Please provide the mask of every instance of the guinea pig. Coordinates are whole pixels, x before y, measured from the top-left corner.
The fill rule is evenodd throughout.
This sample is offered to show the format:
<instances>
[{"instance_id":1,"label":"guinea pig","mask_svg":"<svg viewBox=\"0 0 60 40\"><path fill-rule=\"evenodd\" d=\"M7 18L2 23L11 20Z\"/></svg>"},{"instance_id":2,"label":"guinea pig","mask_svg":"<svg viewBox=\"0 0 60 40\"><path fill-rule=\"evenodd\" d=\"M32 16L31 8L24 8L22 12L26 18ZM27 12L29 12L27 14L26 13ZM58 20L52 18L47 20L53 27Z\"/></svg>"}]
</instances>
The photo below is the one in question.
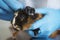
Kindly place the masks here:
<instances>
[{"instance_id":1,"label":"guinea pig","mask_svg":"<svg viewBox=\"0 0 60 40\"><path fill-rule=\"evenodd\" d=\"M11 22L11 27L10 28L12 32L13 36L14 39L15 37L19 31L29 30L28 29L30 28L31 24L32 24L36 21L42 18L43 16L44 18L44 14L41 14L35 13L35 9L31 7L28 6L23 9L21 9L17 10L14 14L14 17L12 21ZM34 31L33 29L34 33L36 33L35 30Z\"/></svg>"}]
</instances>

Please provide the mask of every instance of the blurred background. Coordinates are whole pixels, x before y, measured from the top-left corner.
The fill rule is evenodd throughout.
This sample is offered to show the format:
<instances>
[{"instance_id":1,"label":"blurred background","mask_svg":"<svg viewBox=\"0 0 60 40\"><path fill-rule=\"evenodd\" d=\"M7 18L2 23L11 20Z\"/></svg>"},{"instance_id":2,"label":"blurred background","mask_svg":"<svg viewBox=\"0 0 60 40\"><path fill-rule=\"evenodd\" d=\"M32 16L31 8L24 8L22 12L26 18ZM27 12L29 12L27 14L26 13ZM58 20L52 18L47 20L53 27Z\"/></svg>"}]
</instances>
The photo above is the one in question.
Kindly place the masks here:
<instances>
[{"instance_id":1,"label":"blurred background","mask_svg":"<svg viewBox=\"0 0 60 40\"><path fill-rule=\"evenodd\" d=\"M27 6L31 6L35 8L44 8L42 7L47 8L51 8L56 9L60 9L60 3L59 5L60 0L18 0L18 1L23 3L27 5L25 6L29 5ZM10 29L9 31L10 22L8 21L0 20L0 40L7 40L5 39L11 36ZM58 37L54 40L59 40L57 39ZM31 2L30 3L30 1L31 1Z\"/></svg>"},{"instance_id":2,"label":"blurred background","mask_svg":"<svg viewBox=\"0 0 60 40\"><path fill-rule=\"evenodd\" d=\"M0 40L5 40L9 37L11 36L10 29L9 31L10 22L2 20L0 20Z\"/></svg>"},{"instance_id":3,"label":"blurred background","mask_svg":"<svg viewBox=\"0 0 60 40\"><path fill-rule=\"evenodd\" d=\"M60 0L17 0L23 3L28 6L31 6L35 8L41 8L45 7L49 8L60 9L60 5L58 4L60 4Z\"/></svg>"}]
</instances>

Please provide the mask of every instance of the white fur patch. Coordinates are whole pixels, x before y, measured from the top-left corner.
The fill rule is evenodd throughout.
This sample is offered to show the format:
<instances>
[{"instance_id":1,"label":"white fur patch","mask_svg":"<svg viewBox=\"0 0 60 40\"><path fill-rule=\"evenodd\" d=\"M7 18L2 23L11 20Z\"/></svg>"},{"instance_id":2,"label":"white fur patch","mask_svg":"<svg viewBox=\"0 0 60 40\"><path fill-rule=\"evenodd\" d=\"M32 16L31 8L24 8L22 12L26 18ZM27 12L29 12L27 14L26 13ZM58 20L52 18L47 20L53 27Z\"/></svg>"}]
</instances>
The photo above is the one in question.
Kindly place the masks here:
<instances>
[{"instance_id":1,"label":"white fur patch","mask_svg":"<svg viewBox=\"0 0 60 40\"><path fill-rule=\"evenodd\" d=\"M16 12L15 15L16 18L18 16L18 12Z\"/></svg>"},{"instance_id":2,"label":"white fur patch","mask_svg":"<svg viewBox=\"0 0 60 40\"><path fill-rule=\"evenodd\" d=\"M14 19L18 16L18 12L14 13L14 15L15 15L12 23L14 27L15 21L17 19Z\"/></svg>"},{"instance_id":3,"label":"white fur patch","mask_svg":"<svg viewBox=\"0 0 60 40\"><path fill-rule=\"evenodd\" d=\"M14 26L15 22L15 16L12 23Z\"/></svg>"}]
</instances>

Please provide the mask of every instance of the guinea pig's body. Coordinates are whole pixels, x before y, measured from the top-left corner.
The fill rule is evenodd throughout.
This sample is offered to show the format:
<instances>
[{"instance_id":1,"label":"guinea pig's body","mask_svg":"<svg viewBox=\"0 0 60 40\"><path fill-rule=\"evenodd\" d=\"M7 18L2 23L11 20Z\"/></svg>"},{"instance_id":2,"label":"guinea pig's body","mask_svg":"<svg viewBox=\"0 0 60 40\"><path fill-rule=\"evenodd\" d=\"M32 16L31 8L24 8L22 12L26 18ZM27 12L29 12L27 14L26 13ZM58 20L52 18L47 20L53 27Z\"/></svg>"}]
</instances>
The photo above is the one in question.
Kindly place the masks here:
<instances>
[{"instance_id":1,"label":"guinea pig's body","mask_svg":"<svg viewBox=\"0 0 60 40\"><path fill-rule=\"evenodd\" d=\"M15 38L18 32L21 31L28 30L30 28L31 24L35 22L37 20L41 19L44 15L36 13L35 12L34 8L28 7L24 8L26 9L21 9L17 10L14 14L14 17L12 21L11 20L11 24L12 26L10 28L12 32L13 36L13 38Z\"/></svg>"}]
</instances>

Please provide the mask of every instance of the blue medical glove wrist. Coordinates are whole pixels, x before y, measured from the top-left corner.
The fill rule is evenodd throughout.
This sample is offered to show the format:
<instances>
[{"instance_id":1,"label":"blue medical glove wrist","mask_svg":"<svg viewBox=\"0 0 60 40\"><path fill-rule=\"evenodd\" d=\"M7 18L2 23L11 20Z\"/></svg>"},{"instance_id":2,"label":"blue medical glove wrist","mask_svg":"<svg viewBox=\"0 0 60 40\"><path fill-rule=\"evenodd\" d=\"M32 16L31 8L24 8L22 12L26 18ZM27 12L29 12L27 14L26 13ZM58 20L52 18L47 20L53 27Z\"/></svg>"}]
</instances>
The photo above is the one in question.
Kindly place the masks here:
<instances>
[{"instance_id":1,"label":"blue medical glove wrist","mask_svg":"<svg viewBox=\"0 0 60 40\"><path fill-rule=\"evenodd\" d=\"M0 0L0 19L7 20L8 21L12 20L14 11L15 11L21 8L22 10L24 6L24 5L17 0Z\"/></svg>"}]
</instances>

